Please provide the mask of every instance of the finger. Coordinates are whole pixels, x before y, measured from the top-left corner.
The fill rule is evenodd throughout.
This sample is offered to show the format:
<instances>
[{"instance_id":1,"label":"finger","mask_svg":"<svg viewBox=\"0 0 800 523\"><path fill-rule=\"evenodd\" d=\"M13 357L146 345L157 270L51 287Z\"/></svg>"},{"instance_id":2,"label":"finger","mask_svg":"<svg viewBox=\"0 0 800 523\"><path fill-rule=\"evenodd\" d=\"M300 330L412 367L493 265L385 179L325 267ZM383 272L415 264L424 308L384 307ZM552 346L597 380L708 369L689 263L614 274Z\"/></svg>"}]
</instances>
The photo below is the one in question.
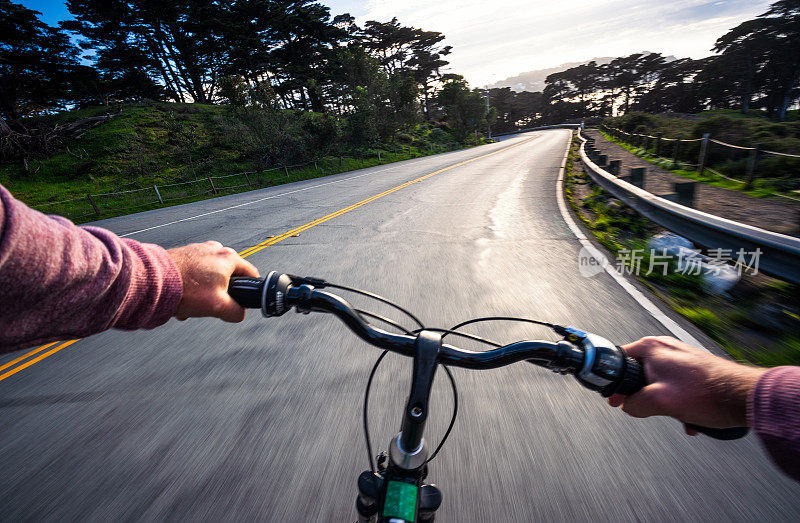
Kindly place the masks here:
<instances>
[{"instance_id":1,"label":"finger","mask_svg":"<svg viewBox=\"0 0 800 523\"><path fill-rule=\"evenodd\" d=\"M222 248L223 246L220 242L212 240L211 240L204 242L205 244L218 249Z\"/></svg>"},{"instance_id":2,"label":"finger","mask_svg":"<svg viewBox=\"0 0 800 523\"><path fill-rule=\"evenodd\" d=\"M631 416L639 418L662 415L665 415L663 404L663 387L658 384L653 384L645 387L639 391L625 398L622 405L622 410Z\"/></svg>"},{"instance_id":3,"label":"finger","mask_svg":"<svg viewBox=\"0 0 800 523\"><path fill-rule=\"evenodd\" d=\"M224 321L228 322L237 323L243 321L245 315L245 311L226 291L222 291L217 298L217 303L214 316Z\"/></svg>"},{"instance_id":4,"label":"finger","mask_svg":"<svg viewBox=\"0 0 800 523\"><path fill-rule=\"evenodd\" d=\"M237 254L234 260L234 269L232 275L236 276L259 277L259 271L254 265L247 261L242 258Z\"/></svg>"},{"instance_id":5,"label":"finger","mask_svg":"<svg viewBox=\"0 0 800 523\"><path fill-rule=\"evenodd\" d=\"M646 337L629 344L621 346L628 356L637 359L642 359L651 355L657 344L657 340L653 337Z\"/></svg>"},{"instance_id":6,"label":"finger","mask_svg":"<svg viewBox=\"0 0 800 523\"><path fill-rule=\"evenodd\" d=\"M626 398L626 396L619 394L614 394L608 398L608 404L613 407L618 407L623 404Z\"/></svg>"}]
</instances>

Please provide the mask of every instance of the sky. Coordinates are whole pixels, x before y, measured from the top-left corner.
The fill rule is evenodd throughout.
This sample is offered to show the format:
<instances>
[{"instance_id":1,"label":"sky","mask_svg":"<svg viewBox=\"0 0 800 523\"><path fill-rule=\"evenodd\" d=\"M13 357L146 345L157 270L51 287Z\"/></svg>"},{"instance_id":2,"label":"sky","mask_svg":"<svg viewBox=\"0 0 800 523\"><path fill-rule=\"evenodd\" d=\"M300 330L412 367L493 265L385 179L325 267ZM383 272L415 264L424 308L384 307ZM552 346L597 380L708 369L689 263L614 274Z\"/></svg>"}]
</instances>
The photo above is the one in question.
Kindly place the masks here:
<instances>
[{"instance_id":1,"label":"sky","mask_svg":"<svg viewBox=\"0 0 800 523\"><path fill-rule=\"evenodd\" d=\"M709 55L716 39L732 27L765 11L771 1L749 0L405 0L321 0L334 14L351 13L360 24L368 20L387 21L396 16L402 24L445 33L445 44L453 46L448 71L464 75L472 86L482 86L523 72L557 66L567 62L578 62L601 56L622 56L645 50L680 57L700 58ZM52 25L70 17L61 0L15 0L42 13L44 20Z\"/></svg>"}]
</instances>

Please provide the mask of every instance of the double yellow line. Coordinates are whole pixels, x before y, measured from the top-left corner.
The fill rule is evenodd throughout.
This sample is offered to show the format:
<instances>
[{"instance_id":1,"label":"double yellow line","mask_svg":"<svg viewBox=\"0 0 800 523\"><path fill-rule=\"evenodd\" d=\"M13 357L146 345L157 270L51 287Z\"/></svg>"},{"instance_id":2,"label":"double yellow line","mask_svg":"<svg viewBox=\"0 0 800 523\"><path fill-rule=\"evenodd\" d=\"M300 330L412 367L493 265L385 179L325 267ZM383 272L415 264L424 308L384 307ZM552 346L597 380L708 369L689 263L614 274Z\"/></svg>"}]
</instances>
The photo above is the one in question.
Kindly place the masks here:
<instances>
[{"instance_id":1,"label":"double yellow line","mask_svg":"<svg viewBox=\"0 0 800 523\"><path fill-rule=\"evenodd\" d=\"M253 254L263 249L341 215L414 184L418 183L436 175L489 156L491 156L524 144L537 137L533 137L483 155L448 166L397 186L322 217L260 243L239 253L244 258ZM53 342L37 348L1 366L0 371L11 368L0 375L0 381L5 379L80 340L74 339L63 342ZM21 365L14 367L12 366L24 361Z\"/></svg>"},{"instance_id":2,"label":"double yellow line","mask_svg":"<svg viewBox=\"0 0 800 523\"><path fill-rule=\"evenodd\" d=\"M0 381L1 381L32 365L45 358L80 340L75 339L64 342L53 342L40 347L21 356L1 366L0 367L0 372L14 365L51 347L56 346L48 351L18 366L0 374Z\"/></svg>"}]
</instances>

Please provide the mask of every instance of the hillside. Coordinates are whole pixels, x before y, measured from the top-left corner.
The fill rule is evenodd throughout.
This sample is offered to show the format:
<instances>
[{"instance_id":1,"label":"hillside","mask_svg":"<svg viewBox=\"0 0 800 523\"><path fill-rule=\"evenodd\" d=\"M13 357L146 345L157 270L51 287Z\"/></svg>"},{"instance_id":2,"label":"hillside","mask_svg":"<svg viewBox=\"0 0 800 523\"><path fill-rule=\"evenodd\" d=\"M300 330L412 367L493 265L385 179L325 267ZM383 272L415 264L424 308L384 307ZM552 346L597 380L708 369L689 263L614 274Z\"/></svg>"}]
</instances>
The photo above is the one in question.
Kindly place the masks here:
<instances>
[{"instance_id":1,"label":"hillside","mask_svg":"<svg viewBox=\"0 0 800 523\"><path fill-rule=\"evenodd\" d=\"M70 136L51 141L47 151L29 159L26 166L20 158L0 164L0 182L25 202L46 212L64 214L78 221L89 219L86 195L141 189L198 180L244 172L256 173L246 181L254 185L271 185L338 172L380 162L400 160L462 146L445 126L420 124L399 133L386 142L367 147L348 143L339 118L318 113L272 110L253 112L236 112L224 106L153 102L113 107L99 107L61 113L26 121L27 125L50 129L97 115L112 114L110 118L79 136ZM154 193L146 203L125 202L122 209L117 201L104 207L103 216L119 214L153 206ZM204 190L174 195L178 202L205 197ZM80 210L50 203L73 198L80 199Z\"/></svg>"}]
</instances>

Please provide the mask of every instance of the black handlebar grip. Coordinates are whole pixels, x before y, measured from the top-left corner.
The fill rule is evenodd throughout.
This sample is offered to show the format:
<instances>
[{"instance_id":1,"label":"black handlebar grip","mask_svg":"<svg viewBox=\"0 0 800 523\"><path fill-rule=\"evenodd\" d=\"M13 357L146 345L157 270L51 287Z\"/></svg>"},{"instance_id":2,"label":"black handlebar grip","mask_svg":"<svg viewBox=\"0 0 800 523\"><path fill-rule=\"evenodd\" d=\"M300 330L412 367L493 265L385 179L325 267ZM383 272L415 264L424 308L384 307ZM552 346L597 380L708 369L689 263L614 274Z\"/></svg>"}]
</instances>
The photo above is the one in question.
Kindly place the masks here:
<instances>
[{"instance_id":1,"label":"black handlebar grip","mask_svg":"<svg viewBox=\"0 0 800 523\"><path fill-rule=\"evenodd\" d=\"M642 365L636 360L626 356L626 363L622 378L613 393L627 395L631 395L643 388L647 383ZM736 427L720 429L704 427L692 424L685 424L690 428L700 433L719 440L732 440L741 438L745 436L749 433L749 427Z\"/></svg>"},{"instance_id":2,"label":"black handlebar grip","mask_svg":"<svg viewBox=\"0 0 800 523\"><path fill-rule=\"evenodd\" d=\"M244 308L256 308L261 309L264 290L265 280L260 278L244 277L233 277L230 281L228 289L228 293L238 304Z\"/></svg>"},{"instance_id":3,"label":"black handlebar grip","mask_svg":"<svg viewBox=\"0 0 800 523\"><path fill-rule=\"evenodd\" d=\"M730 440L739 439L745 436L749 433L749 427L735 427L720 429L704 427L692 424L685 424L690 428L698 432L719 440Z\"/></svg>"},{"instance_id":4,"label":"black handlebar grip","mask_svg":"<svg viewBox=\"0 0 800 523\"><path fill-rule=\"evenodd\" d=\"M620 380L614 389L613 393L620 394L628 396L642 389L646 384L646 380L643 368L638 361L629 357L625 357L625 366Z\"/></svg>"}]
</instances>

